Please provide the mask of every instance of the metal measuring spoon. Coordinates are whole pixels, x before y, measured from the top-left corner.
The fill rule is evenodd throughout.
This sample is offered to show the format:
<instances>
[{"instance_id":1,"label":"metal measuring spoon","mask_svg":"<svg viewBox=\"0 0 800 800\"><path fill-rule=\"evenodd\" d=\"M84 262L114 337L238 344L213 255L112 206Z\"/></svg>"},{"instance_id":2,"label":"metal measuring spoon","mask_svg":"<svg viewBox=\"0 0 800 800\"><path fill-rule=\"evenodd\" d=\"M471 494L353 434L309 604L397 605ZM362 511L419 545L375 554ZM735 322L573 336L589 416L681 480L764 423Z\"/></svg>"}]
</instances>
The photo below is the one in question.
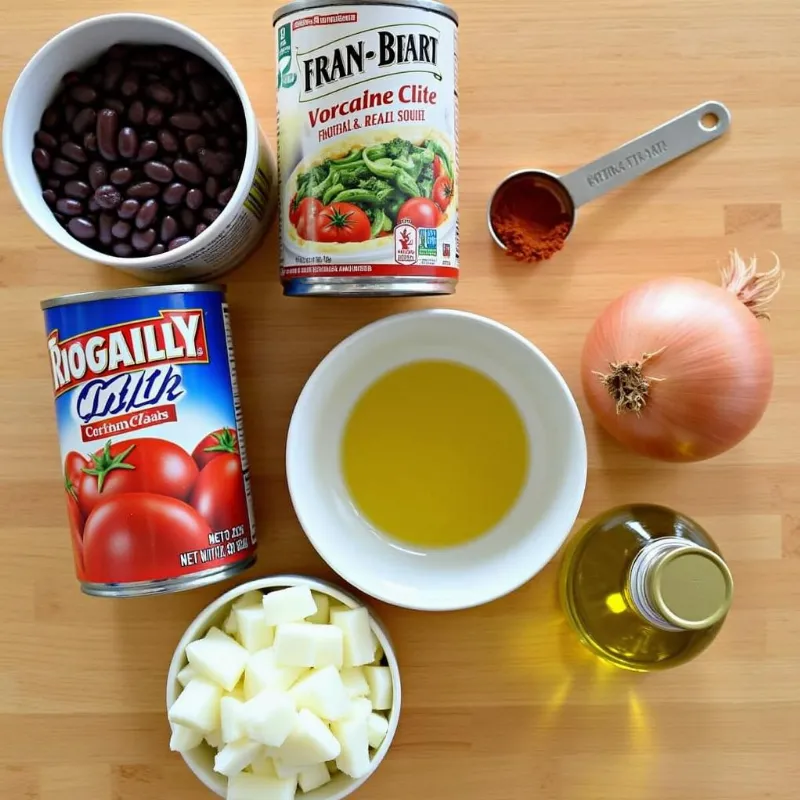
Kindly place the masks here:
<instances>
[{"instance_id":1,"label":"metal measuring spoon","mask_svg":"<svg viewBox=\"0 0 800 800\"><path fill-rule=\"evenodd\" d=\"M532 187L540 186L549 190L560 203L569 225L569 233L574 227L577 209L588 202L676 159L718 138L728 130L731 120L730 112L724 104L712 100L697 106L590 163L562 176L544 170L532 169L519 170L510 174L498 185L489 201L487 215L489 229L493 239L502 249L507 247L494 229L492 219L495 203L502 195L504 189L512 182L523 180Z\"/></svg>"}]
</instances>

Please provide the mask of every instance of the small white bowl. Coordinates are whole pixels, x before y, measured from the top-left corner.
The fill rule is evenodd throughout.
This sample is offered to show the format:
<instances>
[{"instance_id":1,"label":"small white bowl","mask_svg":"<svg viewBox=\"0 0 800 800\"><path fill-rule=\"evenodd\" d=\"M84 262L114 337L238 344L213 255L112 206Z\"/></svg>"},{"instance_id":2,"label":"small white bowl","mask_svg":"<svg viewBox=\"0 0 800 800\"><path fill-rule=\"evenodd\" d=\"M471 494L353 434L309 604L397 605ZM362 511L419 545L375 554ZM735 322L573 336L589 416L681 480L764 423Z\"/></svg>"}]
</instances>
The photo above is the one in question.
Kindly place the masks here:
<instances>
[{"instance_id":1,"label":"small white bowl","mask_svg":"<svg viewBox=\"0 0 800 800\"><path fill-rule=\"evenodd\" d=\"M313 591L325 594L350 607L365 605L354 596L325 581L298 575L278 575L247 582L229 591L205 608L189 626L175 649L169 668L166 690L167 710L171 707L183 689L177 679L178 672L187 664L185 650L190 643L202 637L213 626L221 627L234 600L247 592L280 589L295 586L306 586ZM370 771L361 779L353 779L339 772L327 785L308 793L298 791L297 800L343 800L361 786L376 770L388 752L398 726L402 699L399 666L389 635L380 621L369 608L371 627L385 653L385 659L391 673L393 688L393 704L388 716L389 729L384 740L371 759ZM207 788L221 797L226 797L227 779L213 770L214 750L204 743L182 756L188 767Z\"/></svg>"},{"instance_id":2,"label":"small white bowl","mask_svg":"<svg viewBox=\"0 0 800 800\"><path fill-rule=\"evenodd\" d=\"M483 604L516 589L537 574L557 552L575 522L583 498L587 469L586 441L578 408L563 378L548 359L524 337L492 320L461 311L437 309L398 314L368 325L339 344L323 359L307 382L295 406L288 434L286 467L289 490L300 523L319 554L339 575L362 591L384 601L416 610L454 610ZM340 450L343 431L353 406L364 391L384 373L406 363L426 359L453 360L478 370L495 380L516 404L526 427L530 447L528 477L518 500L504 519L482 537L462 546L411 552L379 534L359 515L351 500L342 474ZM446 425L447 409L416 409L408 413L437 413Z\"/></svg>"}]
</instances>

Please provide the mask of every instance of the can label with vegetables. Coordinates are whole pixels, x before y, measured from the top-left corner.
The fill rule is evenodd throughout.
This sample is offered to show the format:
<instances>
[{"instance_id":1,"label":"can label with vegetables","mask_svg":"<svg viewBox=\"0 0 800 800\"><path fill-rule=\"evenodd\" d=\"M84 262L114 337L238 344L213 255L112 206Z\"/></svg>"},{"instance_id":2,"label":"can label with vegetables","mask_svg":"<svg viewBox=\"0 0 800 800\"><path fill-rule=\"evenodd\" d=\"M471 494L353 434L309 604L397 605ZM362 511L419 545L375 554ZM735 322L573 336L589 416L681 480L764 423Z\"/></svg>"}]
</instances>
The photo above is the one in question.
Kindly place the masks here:
<instances>
[{"instance_id":1,"label":"can label with vegetables","mask_svg":"<svg viewBox=\"0 0 800 800\"><path fill-rule=\"evenodd\" d=\"M286 294L407 294L452 293L458 277L457 95L457 24L454 12L440 4L407 2L340 4L303 10L292 4L276 13L278 92L279 173L281 180L281 277Z\"/></svg>"},{"instance_id":2,"label":"can label with vegetables","mask_svg":"<svg viewBox=\"0 0 800 800\"><path fill-rule=\"evenodd\" d=\"M175 591L220 580L251 565L255 559L256 537L227 307L221 287L187 285L172 287L147 287L58 298L43 303L59 433L66 502L77 575L86 593L105 596L135 595Z\"/></svg>"}]
</instances>

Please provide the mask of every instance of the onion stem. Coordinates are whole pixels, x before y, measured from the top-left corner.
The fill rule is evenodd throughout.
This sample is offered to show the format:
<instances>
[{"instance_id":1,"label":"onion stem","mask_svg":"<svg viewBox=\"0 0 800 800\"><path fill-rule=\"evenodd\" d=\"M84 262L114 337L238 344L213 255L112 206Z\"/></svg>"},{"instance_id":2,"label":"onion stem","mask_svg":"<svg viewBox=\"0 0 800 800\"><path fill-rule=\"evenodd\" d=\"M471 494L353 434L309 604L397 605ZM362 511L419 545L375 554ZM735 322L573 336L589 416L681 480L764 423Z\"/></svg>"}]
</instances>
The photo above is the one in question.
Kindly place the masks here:
<instances>
[{"instance_id":1,"label":"onion stem","mask_svg":"<svg viewBox=\"0 0 800 800\"><path fill-rule=\"evenodd\" d=\"M729 255L729 264L721 269L722 287L733 294L753 313L756 318L769 320L768 306L779 290L784 276L778 256L773 252L776 262L774 267L765 273L757 273L757 256L751 256L749 263L745 263L735 248Z\"/></svg>"},{"instance_id":2,"label":"onion stem","mask_svg":"<svg viewBox=\"0 0 800 800\"><path fill-rule=\"evenodd\" d=\"M655 352L643 354L641 360L635 361L611 362L609 365L611 372L607 374L593 371L606 388L609 394L615 401L617 415L626 412L634 412L638 417L646 405L649 392L652 383L663 381L665 379L645 375L643 369L646 363L661 354L666 348L662 348Z\"/></svg>"}]
</instances>

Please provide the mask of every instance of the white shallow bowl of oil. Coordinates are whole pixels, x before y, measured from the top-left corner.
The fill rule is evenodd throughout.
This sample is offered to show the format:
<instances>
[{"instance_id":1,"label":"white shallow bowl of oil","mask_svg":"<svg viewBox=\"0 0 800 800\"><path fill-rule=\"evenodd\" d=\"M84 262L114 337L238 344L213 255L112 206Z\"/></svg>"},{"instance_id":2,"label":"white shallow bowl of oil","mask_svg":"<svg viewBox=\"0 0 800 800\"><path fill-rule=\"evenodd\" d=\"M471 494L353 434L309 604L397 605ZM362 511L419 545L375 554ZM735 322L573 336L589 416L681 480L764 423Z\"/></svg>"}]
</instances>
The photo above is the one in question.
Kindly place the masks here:
<instances>
[{"instance_id":1,"label":"white shallow bowl of oil","mask_svg":"<svg viewBox=\"0 0 800 800\"><path fill-rule=\"evenodd\" d=\"M188 627L174 651L168 671L166 690L166 704L168 710L183 690L177 679L178 672L187 664L186 647L194 641L203 637L212 626L221 627L235 600L248 592L255 591L267 592L294 586L306 586L312 591L321 593L351 608L363 605L356 597L325 581L300 575L276 575L243 583L222 595L200 612ZM311 792L297 792L297 800L345 800L372 776L388 753L398 727L402 700L399 666L391 640L381 621L369 609L371 628L382 648L391 674L393 690L393 703L388 715L389 728L381 745L372 755L369 772L361 778L355 779L338 772L329 783ZM181 755L192 773L212 792L221 797L227 794L227 778L214 771L214 750L204 743L198 747Z\"/></svg>"},{"instance_id":2,"label":"white shallow bowl of oil","mask_svg":"<svg viewBox=\"0 0 800 800\"><path fill-rule=\"evenodd\" d=\"M587 468L586 440L578 408L567 384L551 362L524 337L495 321L465 312L438 309L411 312L388 317L359 330L332 350L309 378L296 404L289 429L287 448L287 477L292 500L301 525L319 554L340 576L367 594L389 603L418 610L453 610L484 604L518 588L539 572L558 551L577 518L585 488ZM529 449L528 472L521 494L507 515L485 535L460 546L438 549L410 548L375 531L354 507L344 480L341 462L341 443L347 420L359 396L383 374L408 362L439 359L461 363L486 374L499 384L516 405L526 428ZM440 414L442 425L447 425L447 409L413 409L409 413Z\"/></svg>"}]
</instances>

